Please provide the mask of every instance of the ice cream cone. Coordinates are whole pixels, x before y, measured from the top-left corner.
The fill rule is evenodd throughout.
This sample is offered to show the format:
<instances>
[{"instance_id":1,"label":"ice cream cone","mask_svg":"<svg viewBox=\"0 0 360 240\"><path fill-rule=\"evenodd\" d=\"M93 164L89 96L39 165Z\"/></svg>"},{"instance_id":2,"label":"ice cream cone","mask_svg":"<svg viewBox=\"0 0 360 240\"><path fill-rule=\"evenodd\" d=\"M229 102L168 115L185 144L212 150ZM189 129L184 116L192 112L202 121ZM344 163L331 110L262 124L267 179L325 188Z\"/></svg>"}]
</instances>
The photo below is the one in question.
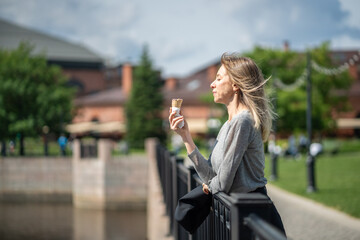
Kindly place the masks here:
<instances>
[{"instance_id":1,"label":"ice cream cone","mask_svg":"<svg viewBox=\"0 0 360 240\"><path fill-rule=\"evenodd\" d=\"M179 117L180 115L180 110L183 100L184 99L172 99L172 112L174 112L177 114L174 116ZM184 125L184 121L183 121L177 126L180 128L182 128Z\"/></svg>"},{"instance_id":2,"label":"ice cream cone","mask_svg":"<svg viewBox=\"0 0 360 240\"><path fill-rule=\"evenodd\" d=\"M183 100L184 99L172 99L172 107L181 108L181 107Z\"/></svg>"}]
</instances>

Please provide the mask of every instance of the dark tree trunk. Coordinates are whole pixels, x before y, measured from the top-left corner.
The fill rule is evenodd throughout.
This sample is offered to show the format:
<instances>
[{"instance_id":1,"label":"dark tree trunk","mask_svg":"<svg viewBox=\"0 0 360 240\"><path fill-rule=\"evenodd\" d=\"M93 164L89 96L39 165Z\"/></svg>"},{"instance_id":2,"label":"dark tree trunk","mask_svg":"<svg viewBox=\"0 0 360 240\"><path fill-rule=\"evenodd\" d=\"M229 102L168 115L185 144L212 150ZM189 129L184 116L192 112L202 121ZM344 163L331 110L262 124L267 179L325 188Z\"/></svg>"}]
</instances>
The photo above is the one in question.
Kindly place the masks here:
<instances>
[{"instance_id":1,"label":"dark tree trunk","mask_svg":"<svg viewBox=\"0 0 360 240\"><path fill-rule=\"evenodd\" d=\"M44 139L43 137L44 141L44 155L47 156L49 155L48 150L48 143L47 134L44 134Z\"/></svg>"},{"instance_id":2,"label":"dark tree trunk","mask_svg":"<svg viewBox=\"0 0 360 240\"><path fill-rule=\"evenodd\" d=\"M6 155L6 142L5 141L1 141L1 156L5 157Z\"/></svg>"},{"instance_id":3,"label":"dark tree trunk","mask_svg":"<svg viewBox=\"0 0 360 240\"><path fill-rule=\"evenodd\" d=\"M24 137L23 133L22 135L21 133L20 140L20 156L24 156L25 154L24 138Z\"/></svg>"}]
</instances>

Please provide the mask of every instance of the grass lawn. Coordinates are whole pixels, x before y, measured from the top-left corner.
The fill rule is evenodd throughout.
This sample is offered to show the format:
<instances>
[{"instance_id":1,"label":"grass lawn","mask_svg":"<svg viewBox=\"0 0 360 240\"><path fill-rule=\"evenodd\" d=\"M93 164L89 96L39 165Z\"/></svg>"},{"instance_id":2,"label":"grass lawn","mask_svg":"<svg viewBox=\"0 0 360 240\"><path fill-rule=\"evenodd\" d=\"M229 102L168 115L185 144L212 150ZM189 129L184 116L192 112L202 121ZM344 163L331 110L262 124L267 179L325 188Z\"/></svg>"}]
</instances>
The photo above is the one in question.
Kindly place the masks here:
<instances>
[{"instance_id":1,"label":"grass lawn","mask_svg":"<svg viewBox=\"0 0 360 240\"><path fill-rule=\"evenodd\" d=\"M291 192L311 199L337 209L360 219L360 151L355 152L341 152L336 155L325 154L317 157L315 165L315 174L316 184L318 191L314 193L306 193L307 185L306 160L304 156L297 160L293 160L292 158L279 158L278 163L278 180L269 182L272 184ZM266 159L266 166L265 173L268 179L271 173L269 155Z\"/></svg>"},{"instance_id":2,"label":"grass lawn","mask_svg":"<svg viewBox=\"0 0 360 240\"><path fill-rule=\"evenodd\" d=\"M25 146L25 157L40 157L44 156L44 144L43 139L39 137L37 138L29 138L25 138L24 144ZM61 156L60 148L56 140L52 139L54 140L48 141L48 152L49 156ZM19 153L20 144L18 140L16 143L14 152L10 152L8 145L7 148L7 157L16 157L20 156ZM118 143L115 142L112 148L112 156L118 156L125 155L120 149ZM129 152L131 154L145 154L145 149L130 149ZM70 142L68 142L66 149L66 157L72 157L72 151ZM95 140L92 138L83 138L82 143L95 144Z\"/></svg>"},{"instance_id":3,"label":"grass lawn","mask_svg":"<svg viewBox=\"0 0 360 240\"><path fill-rule=\"evenodd\" d=\"M25 138L24 144L25 148L25 156L29 157L33 157L44 156L44 143L42 138L38 137L39 138ZM53 140L48 142L48 152L49 156L60 156L61 154L59 146L56 140ZM10 152L8 145L7 148L7 156L10 157L16 157L20 156L19 154L20 144L18 140L17 139L15 147L14 152ZM67 146L66 153L67 157L72 155L72 151L70 150L69 146Z\"/></svg>"}]
</instances>

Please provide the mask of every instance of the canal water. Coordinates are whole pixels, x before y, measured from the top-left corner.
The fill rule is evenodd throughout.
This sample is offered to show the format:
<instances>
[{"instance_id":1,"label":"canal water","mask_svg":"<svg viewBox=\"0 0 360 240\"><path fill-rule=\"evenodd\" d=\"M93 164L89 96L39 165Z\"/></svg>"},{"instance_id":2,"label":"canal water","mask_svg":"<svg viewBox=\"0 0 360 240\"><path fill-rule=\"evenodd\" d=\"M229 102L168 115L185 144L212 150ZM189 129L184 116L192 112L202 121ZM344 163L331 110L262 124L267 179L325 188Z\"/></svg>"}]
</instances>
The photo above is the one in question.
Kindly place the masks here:
<instances>
[{"instance_id":1,"label":"canal water","mask_svg":"<svg viewBox=\"0 0 360 240\"><path fill-rule=\"evenodd\" d=\"M58 204L16 203L0 203L0 239L3 240L96 240L146 240L146 211L120 211L110 210L106 211L74 208L71 204Z\"/></svg>"}]
</instances>

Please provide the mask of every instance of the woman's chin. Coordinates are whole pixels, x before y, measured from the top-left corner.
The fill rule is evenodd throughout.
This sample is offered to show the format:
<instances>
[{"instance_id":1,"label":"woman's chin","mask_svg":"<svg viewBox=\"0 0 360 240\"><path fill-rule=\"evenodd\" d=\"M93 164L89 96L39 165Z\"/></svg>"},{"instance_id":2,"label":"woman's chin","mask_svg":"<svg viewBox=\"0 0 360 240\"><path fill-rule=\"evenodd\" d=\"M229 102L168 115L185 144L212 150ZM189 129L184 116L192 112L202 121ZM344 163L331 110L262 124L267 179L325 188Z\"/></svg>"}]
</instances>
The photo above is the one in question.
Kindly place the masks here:
<instances>
[{"instance_id":1,"label":"woman's chin","mask_svg":"<svg viewBox=\"0 0 360 240\"><path fill-rule=\"evenodd\" d=\"M220 99L214 98L214 103L220 103L219 100Z\"/></svg>"}]
</instances>

